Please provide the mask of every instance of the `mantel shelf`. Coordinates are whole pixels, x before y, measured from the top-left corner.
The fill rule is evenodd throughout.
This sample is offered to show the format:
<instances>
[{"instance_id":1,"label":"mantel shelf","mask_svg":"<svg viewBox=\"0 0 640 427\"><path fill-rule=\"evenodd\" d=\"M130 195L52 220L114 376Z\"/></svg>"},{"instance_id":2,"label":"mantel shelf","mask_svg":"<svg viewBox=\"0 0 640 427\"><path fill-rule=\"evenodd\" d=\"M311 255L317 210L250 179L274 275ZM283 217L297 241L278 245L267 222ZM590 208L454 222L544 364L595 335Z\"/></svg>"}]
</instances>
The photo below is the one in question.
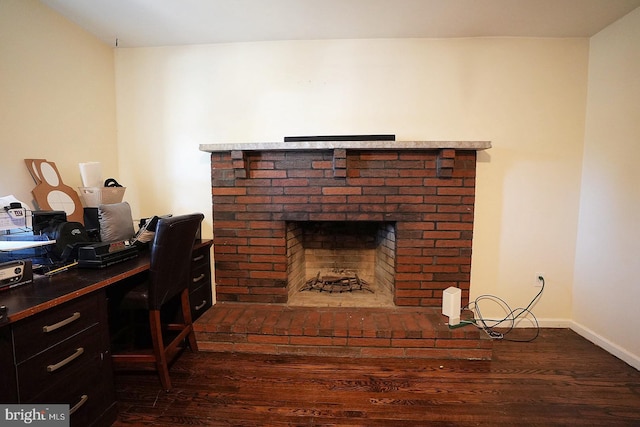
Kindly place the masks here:
<instances>
[{"instance_id":1,"label":"mantel shelf","mask_svg":"<svg viewBox=\"0 0 640 427\"><path fill-rule=\"evenodd\" d=\"M200 151L208 152L241 151L270 151L277 150L284 151L307 150L345 149L372 150L423 150L444 149L467 150L483 150L491 148L491 141L304 141L302 142L256 142L236 143L202 144L199 146Z\"/></svg>"}]
</instances>

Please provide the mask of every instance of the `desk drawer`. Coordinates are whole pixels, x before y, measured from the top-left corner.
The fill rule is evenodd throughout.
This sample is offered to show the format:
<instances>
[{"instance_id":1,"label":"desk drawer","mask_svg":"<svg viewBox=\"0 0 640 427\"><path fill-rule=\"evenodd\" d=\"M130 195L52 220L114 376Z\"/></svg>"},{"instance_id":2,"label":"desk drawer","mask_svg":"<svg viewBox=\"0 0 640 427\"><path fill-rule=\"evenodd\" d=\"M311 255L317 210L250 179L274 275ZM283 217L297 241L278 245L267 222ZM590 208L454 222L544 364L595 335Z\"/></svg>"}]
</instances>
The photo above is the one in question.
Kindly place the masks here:
<instances>
[{"instance_id":1,"label":"desk drawer","mask_svg":"<svg viewBox=\"0 0 640 427\"><path fill-rule=\"evenodd\" d=\"M210 265L210 244L193 250L192 255L192 268L202 265Z\"/></svg>"},{"instance_id":2,"label":"desk drawer","mask_svg":"<svg viewBox=\"0 0 640 427\"><path fill-rule=\"evenodd\" d=\"M68 338L73 335L98 323L99 319L99 305L98 296L94 294L71 301L56 308L30 317L14 325L13 330L16 363L19 363Z\"/></svg>"},{"instance_id":3,"label":"desk drawer","mask_svg":"<svg viewBox=\"0 0 640 427\"><path fill-rule=\"evenodd\" d=\"M71 412L71 427L84 427L89 426L109 407L114 404L115 399L109 392L113 387L113 381L110 372L98 372L90 366L86 366L77 371L77 377L66 382L64 387L45 390L32 398L22 402L27 403L68 404Z\"/></svg>"},{"instance_id":4,"label":"desk drawer","mask_svg":"<svg viewBox=\"0 0 640 427\"><path fill-rule=\"evenodd\" d=\"M192 291L204 285L210 285L211 281L211 277L210 264L192 267L191 272L191 279L189 287Z\"/></svg>"},{"instance_id":5,"label":"desk drawer","mask_svg":"<svg viewBox=\"0 0 640 427\"><path fill-rule=\"evenodd\" d=\"M210 285L207 283L202 286L191 292L189 297L192 319L193 322L202 315L206 310L212 306L212 294Z\"/></svg>"},{"instance_id":6,"label":"desk drawer","mask_svg":"<svg viewBox=\"0 0 640 427\"><path fill-rule=\"evenodd\" d=\"M97 325L84 332L80 333L49 349L19 364L17 368L21 401L27 401L37 394L49 389L61 390L76 382L84 384L86 380L86 376L79 375L80 371L88 369L98 372L102 365L102 358L101 337Z\"/></svg>"}]
</instances>

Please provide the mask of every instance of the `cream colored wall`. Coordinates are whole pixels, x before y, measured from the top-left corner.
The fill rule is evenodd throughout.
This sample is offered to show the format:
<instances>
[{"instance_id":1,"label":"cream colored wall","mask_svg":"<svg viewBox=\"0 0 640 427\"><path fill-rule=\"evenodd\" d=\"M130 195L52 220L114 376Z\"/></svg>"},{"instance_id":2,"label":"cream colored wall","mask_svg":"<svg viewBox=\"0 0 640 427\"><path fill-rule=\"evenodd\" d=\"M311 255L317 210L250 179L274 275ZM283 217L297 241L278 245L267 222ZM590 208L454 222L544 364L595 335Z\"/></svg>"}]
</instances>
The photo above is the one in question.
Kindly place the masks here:
<instances>
[{"instance_id":1,"label":"cream colored wall","mask_svg":"<svg viewBox=\"0 0 640 427\"><path fill-rule=\"evenodd\" d=\"M31 191L35 185L24 163L24 158L43 158L55 162L65 184L75 187L82 186L77 163L89 161L102 161L105 174L117 175L114 66L113 51L94 37L35 0L1 0L0 8L0 196L12 194L33 207Z\"/></svg>"},{"instance_id":2,"label":"cream colored wall","mask_svg":"<svg viewBox=\"0 0 640 427\"><path fill-rule=\"evenodd\" d=\"M548 286L534 313L549 324L567 323L571 316L573 272L580 184L589 40L583 39L494 39L291 41L116 50L116 77L120 174L133 187L131 195L138 199L136 215L199 210L207 214L204 233L211 233L210 163L208 154L198 151L199 144L244 141L280 141L287 135L394 133L398 140L492 140L493 148L480 154L471 294L495 293L515 307L525 307L538 290L533 285L535 272L544 272ZM487 305L486 315L501 313Z\"/></svg>"},{"instance_id":3,"label":"cream colored wall","mask_svg":"<svg viewBox=\"0 0 640 427\"><path fill-rule=\"evenodd\" d=\"M395 133L400 140L491 139L494 148L479 154L477 202L471 295L496 294L516 307L526 305L537 290L532 285L534 273L543 272L547 282L546 292L534 310L543 325L566 324L638 367L640 343L634 334L634 303L638 300L637 267L638 156L640 8L601 32L590 41L582 39L490 39L301 41L115 50L117 79L114 79L114 50L34 0L1 0L0 5L0 195L12 194L30 203L33 184L22 159L44 157L56 163L67 185L81 186L77 162L102 161L105 174L123 181L137 217L158 213L200 211L207 214L203 235L211 236L209 155L198 151L198 144L239 141L276 141L287 135L324 134ZM582 163L587 87L589 91L584 159ZM488 307L488 315L500 313Z\"/></svg>"},{"instance_id":4,"label":"cream colored wall","mask_svg":"<svg viewBox=\"0 0 640 427\"><path fill-rule=\"evenodd\" d=\"M640 335L638 328L637 304L640 299L640 196L640 57L640 8L636 10L591 38L590 44L589 81L586 130L579 227L575 269L573 318L580 332L640 370Z\"/></svg>"}]
</instances>

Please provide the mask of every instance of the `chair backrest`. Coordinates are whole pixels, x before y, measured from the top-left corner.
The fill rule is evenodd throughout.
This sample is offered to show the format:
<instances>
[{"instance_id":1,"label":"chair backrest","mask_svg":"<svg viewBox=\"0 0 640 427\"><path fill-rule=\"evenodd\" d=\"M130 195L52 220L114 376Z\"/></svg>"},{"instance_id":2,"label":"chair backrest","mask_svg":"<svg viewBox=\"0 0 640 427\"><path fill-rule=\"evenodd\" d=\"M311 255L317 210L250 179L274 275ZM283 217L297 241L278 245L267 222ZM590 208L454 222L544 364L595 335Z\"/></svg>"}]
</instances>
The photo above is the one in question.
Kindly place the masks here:
<instances>
[{"instance_id":1,"label":"chair backrest","mask_svg":"<svg viewBox=\"0 0 640 427\"><path fill-rule=\"evenodd\" d=\"M163 218L158 221L154 238L150 251L149 309L158 309L167 301L189 286L192 251L198 229L204 217L201 213L192 214Z\"/></svg>"}]
</instances>

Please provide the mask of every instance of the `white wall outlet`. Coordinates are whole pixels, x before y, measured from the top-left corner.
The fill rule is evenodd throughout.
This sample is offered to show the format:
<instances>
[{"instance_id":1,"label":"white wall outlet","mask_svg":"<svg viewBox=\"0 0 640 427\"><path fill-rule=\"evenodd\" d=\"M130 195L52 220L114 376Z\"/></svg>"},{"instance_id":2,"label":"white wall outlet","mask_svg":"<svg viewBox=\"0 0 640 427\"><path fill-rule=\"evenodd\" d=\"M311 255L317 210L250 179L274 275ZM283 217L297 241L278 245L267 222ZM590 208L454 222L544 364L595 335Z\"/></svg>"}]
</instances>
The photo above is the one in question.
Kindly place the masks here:
<instances>
[{"instance_id":1,"label":"white wall outlet","mask_svg":"<svg viewBox=\"0 0 640 427\"><path fill-rule=\"evenodd\" d=\"M536 272L534 277L533 286L538 287L542 287L543 285L543 281L539 279L541 278L539 277L545 277L544 273L542 272Z\"/></svg>"}]
</instances>

